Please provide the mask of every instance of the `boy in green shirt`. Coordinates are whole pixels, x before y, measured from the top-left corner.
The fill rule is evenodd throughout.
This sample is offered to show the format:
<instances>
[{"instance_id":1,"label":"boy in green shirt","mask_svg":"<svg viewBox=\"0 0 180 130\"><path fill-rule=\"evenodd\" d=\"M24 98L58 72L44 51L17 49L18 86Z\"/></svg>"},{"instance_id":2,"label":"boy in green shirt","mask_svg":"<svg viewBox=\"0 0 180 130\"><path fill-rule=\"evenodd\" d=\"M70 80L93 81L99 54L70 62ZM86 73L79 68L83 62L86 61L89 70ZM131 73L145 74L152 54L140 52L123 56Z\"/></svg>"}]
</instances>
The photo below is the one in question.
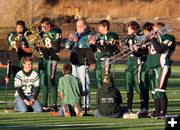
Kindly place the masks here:
<instances>
[{"instance_id":1,"label":"boy in green shirt","mask_svg":"<svg viewBox=\"0 0 180 130\"><path fill-rule=\"evenodd\" d=\"M61 116L69 117L76 114L76 116L83 116L83 114L81 108L81 96L83 95L82 91L82 84L79 79L72 75L72 66L69 64L65 64L63 67L63 72L64 76L59 79L58 90L60 99L61 98L63 102L63 103L60 108L58 113L59 113L60 117Z\"/></svg>"}]
</instances>

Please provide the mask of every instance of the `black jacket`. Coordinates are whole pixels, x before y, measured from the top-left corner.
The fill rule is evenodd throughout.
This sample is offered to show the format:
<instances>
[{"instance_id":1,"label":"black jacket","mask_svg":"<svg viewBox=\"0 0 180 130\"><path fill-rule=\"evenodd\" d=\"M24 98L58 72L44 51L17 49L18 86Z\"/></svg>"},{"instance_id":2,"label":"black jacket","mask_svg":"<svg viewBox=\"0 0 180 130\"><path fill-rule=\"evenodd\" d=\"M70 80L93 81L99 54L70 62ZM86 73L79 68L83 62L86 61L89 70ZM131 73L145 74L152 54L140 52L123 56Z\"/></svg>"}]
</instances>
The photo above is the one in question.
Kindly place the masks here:
<instances>
[{"instance_id":1,"label":"black jacket","mask_svg":"<svg viewBox=\"0 0 180 130\"><path fill-rule=\"evenodd\" d=\"M112 85L110 84L107 85L106 83L106 86L104 86L98 90L96 100L97 109L98 108L101 115L104 116L112 116L110 115L115 114L119 112L121 107L120 105L122 102L122 97L119 90Z\"/></svg>"}]
</instances>

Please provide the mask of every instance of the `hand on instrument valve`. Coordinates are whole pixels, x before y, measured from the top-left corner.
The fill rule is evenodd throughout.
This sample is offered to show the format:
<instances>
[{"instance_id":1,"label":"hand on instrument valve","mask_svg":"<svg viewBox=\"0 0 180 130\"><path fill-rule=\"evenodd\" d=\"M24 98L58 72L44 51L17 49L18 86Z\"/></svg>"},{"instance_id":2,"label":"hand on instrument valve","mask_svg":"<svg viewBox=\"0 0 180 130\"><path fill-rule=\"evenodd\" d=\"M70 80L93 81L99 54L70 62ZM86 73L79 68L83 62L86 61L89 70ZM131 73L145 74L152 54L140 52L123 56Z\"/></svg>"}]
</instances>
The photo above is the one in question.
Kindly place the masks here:
<instances>
[{"instance_id":1,"label":"hand on instrument valve","mask_svg":"<svg viewBox=\"0 0 180 130\"><path fill-rule=\"evenodd\" d=\"M75 35L71 34L69 36L69 40L75 42L79 41L78 40L78 39Z\"/></svg>"},{"instance_id":2,"label":"hand on instrument valve","mask_svg":"<svg viewBox=\"0 0 180 130\"><path fill-rule=\"evenodd\" d=\"M15 41L12 41L11 44L12 48L16 50L17 53L19 47L19 43Z\"/></svg>"},{"instance_id":3,"label":"hand on instrument valve","mask_svg":"<svg viewBox=\"0 0 180 130\"><path fill-rule=\"evenodd\" d=\"M137 52L138 48L138 46L137 45L133 45L131 48L133 48L130 50Z\"/></svg>"},{"instance_id":4,"label":"hand on instrument valve","mask_svg":"<svg viewBox=\"0 0 180 130\"><path fill-rule=\"evenodd\" d=\"M90 44L91 44L95 45L96 43L96 38L95 37L90 35L88 39Z\"/></svg>"}]
</instances>

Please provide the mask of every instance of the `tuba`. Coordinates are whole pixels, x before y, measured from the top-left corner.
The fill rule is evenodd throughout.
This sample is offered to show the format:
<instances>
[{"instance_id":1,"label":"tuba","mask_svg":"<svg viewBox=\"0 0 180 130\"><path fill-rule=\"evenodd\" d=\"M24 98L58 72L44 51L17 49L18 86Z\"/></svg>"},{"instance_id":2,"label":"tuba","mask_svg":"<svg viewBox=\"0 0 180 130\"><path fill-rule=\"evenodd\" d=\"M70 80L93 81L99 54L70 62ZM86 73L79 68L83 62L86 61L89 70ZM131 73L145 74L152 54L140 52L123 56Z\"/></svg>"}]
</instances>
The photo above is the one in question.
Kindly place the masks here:
<instances>
[{"instance_id":1,"label":"tuba","mask_svg":"<svg viewBox=\"0 0 180 130\"><path fill-rule=\"evenodd\" d=\"M33 55L37 58L43 58L44 56L41 50L41 48L45 48L44 42L43 41L40 35L40 31L39 33L37 25L31 25L25 33L24 35L29 45L32 49L32 51Z\"/></svg>"}]
</instances>

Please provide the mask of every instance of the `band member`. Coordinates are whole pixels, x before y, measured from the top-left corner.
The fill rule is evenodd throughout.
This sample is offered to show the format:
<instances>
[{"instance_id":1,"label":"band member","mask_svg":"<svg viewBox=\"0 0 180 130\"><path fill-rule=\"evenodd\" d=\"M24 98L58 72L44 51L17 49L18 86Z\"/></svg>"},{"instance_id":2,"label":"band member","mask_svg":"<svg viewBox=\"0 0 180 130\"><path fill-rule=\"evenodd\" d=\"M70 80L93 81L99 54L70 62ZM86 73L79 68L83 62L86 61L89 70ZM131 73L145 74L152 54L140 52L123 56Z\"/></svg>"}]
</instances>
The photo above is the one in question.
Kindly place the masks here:
<instances>
[{"instance_id":1,"label":"band member","mask_svg":"<svg viewBox=\"0 0 180 130\"><path fill-rule=\"evenodd\" d=\"M55 27L50 19L51 18L43 17L40 23L42 28L42 33L41 34L44 40L45 48L46 49L42 50L44 52L44 56L39 64L40 78L40 82L42 90L43 96L43 110L46 111L56 111L57 109L57 87L55 82L56 70L58 62L58 60L60 49L61 38L62 32L60 28ZM49 90L51 91L50 94L51 96L49 101L51 106L49 108L48 103L48 96Z\"/></svg>"},{"instance_id":2,"label":"band member","mask_svg":"<svg viewBox=\"0 0 180 130\"><path fill-rule=\"evenodd\" d=\"M84 97L83 105L82 107L87 109L85 110L90 110L90 81L88 72L89 70L89 65L86 66L79 63L77 57L77 53L76 48L90 48L90 44L89 43L88 38L91 32L89 28L85 19L79 19L76 23L76 33L74 34L70 34L68 40L66 42L66 48L70 50L71 50L70 61L71 59L72 67L72 75L73 75L78 78L79 78L82 83L83 89L84 92L86 89L87 95L86 97ZM86 82L86 86L85 85ZM85 100L86 98L86 102ZM86 107L85 105L86 103ZM86 78L86 81L85 80Z\"/></svg>"},{"instance_id":3,"label":"band member","mask_svg":"<svg viewBox=\"0 0 180 130\"><path fill-rule=\"evenodd\" d=\"M14 79L14 84L16 91L15 96L16 102L15 111L18 112L26 112L30 111L37 112L42 112L42 107L40 103L37 98L39 94L40 87L39 86L39 77L38 73L33 70L32 69L33 65L31 57L24 57L22 61L23 63L23 69L17 73Z\"/></svg>"},{"instance_id":4,"label":"band member","mask_svg":"<svg viewBox=\"0 0 180 130\"><path fill-rule=\"evenodd\" d=\"M15 49L17 53L19 60L20 61L21 61L22 57L27 56L31 56L32 54L32 50L29 46L24 36L25 31L27 30L25 26L25 22L21 20L18 20L16 23L16 32L11 32L8 36L7 40L10 47L10 49ZM21 70L22 65L21 62L19 62L19 66L12 66L13 75L15 76L18 71Z\"/></svg>"},{"instance_id":5,"label":"band member","mask_svg":"<svg viewBox=\"0 0 180 130\"><path fill-rule=\"evenodd\" d=\"M126 39L126 44L127 48L130 48L130 50L128 50L133 52L128 56L127 63L127 67L125 71L125 87L127 94L127 104L130 114L132 111L133 92L133 90L134 88L139 95L140 93L140 105L141 103L140 111L136 114L139 114L139 116L146 116L148 113L148 101L149 99L147 82L146 69L145 71L146 66L145 61L146 63L146 55L142 55L142 53L139 53L138 50L139 49L137 45L140 41L139 40L142 34L139 33L140 27L140 25L135 21L131 21L128 25L128 34L129 36L127 40ZM147 48L146 51L147 53Z\"/></svg>"},{"instance_id":6,"label":"band member","mask_svg":"<svg viewBox=\"0 0 180 130\"><path fill-rule=\"evenodd\" d=\"M154 30L156 33L157 31L156 35L151 36L150 39L151 44L148 48L149 50L149 54L147 60L147 65L149 69L149 73L150 85L151 92L154 100L155 110L153 114L152 115L153 118L157 118L157 119L161 118L165 118L165 114L167 113L167 105L168 101L166 93L166 90L168 79L171 73L171 67L172 61L171 57L175 49L176 44L175 43L175 38L174 36L169 34L165 34L161 36L161 32L159 31L158 33L158 30L165 26L164 23L159 22L153 25L152 23L145 23L143 27L144 31L144 34L147 35L152 31Z\"/></svg>"},{"instance_id":7,"label":"band member","mask_svg":"<svg viewBox=\"0 0 180 130\"><path fill-rule=\"evenodd\" d=\"M110 27L110 25L109 21L105 20L101 20L99 23L98 28L98 32L99 30L100 36L97 38L96 36L95 38L91 37L90 39L90 43L96 45L97 49L96 53L95 54L96 62L94 71L95 75L95 80L98 88L101 88L103 83L103 80L107 80L109 78L111 65L108 65L110 61L110 56L111 56L119 52L119 50L116 45L115 45L119 38L117 34L115 32L111 32L109 31ZM105 66L104 68L102 67Z\"/></svg>"}]
</instances>

